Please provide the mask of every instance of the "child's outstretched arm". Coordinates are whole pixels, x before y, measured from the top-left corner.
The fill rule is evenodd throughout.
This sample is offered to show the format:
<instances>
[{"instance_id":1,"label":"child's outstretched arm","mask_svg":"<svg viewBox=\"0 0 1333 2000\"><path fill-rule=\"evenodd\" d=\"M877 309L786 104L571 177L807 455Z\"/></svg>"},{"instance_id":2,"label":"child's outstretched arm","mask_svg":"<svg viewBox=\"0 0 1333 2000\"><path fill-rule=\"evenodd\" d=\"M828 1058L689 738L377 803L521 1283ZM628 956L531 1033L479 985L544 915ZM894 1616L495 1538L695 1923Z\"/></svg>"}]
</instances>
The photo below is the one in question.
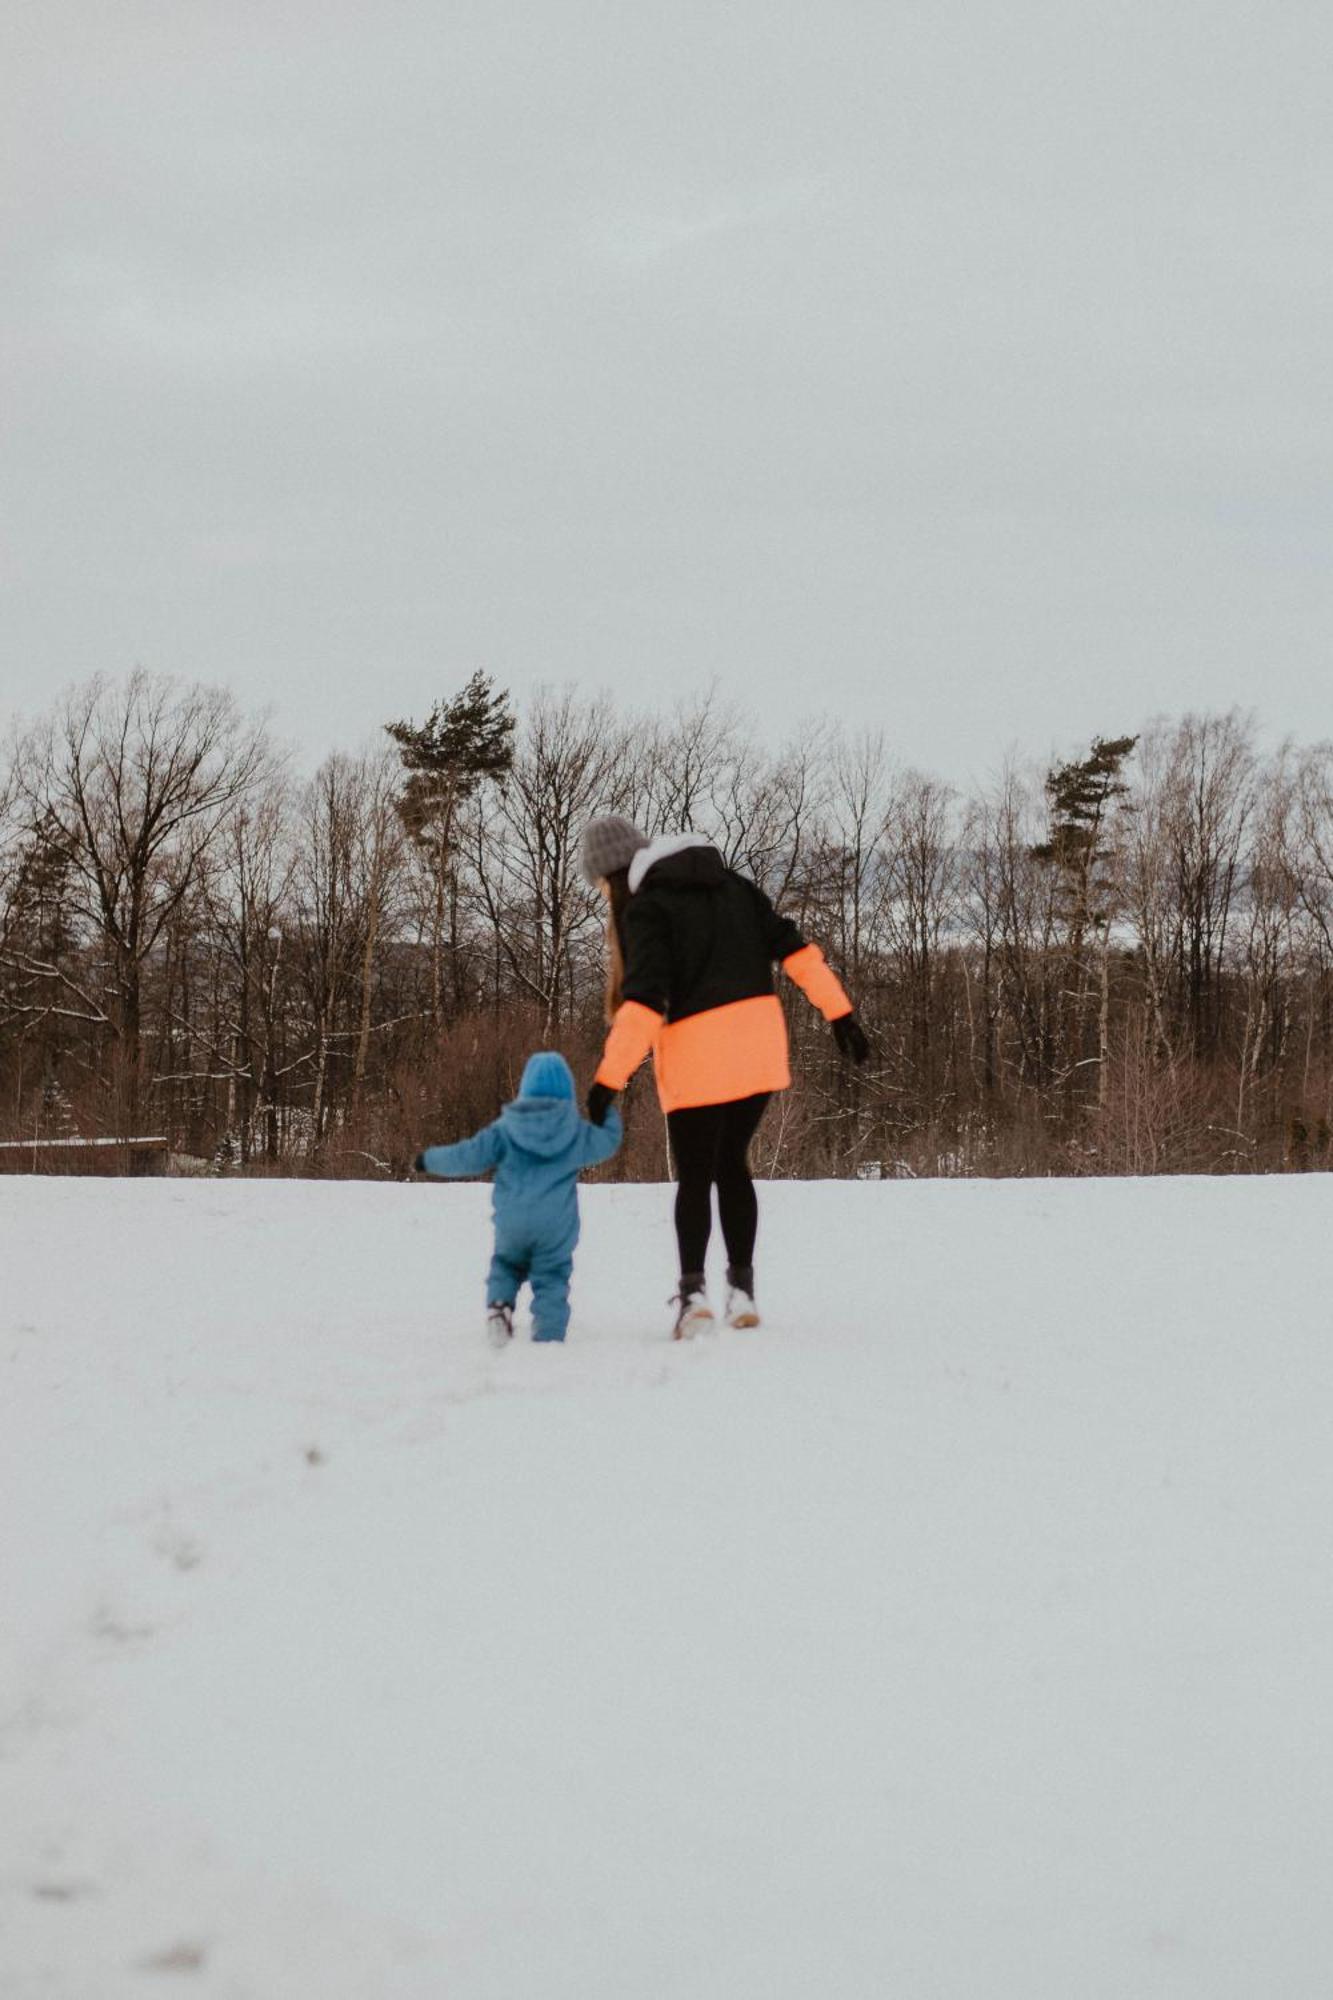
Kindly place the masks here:
<instances>
[{"instance_id":1,"label":"child's outstretched arm","mask_svg":"<svg viewBox=\"0 0 1333 2000\"><path fill-rule=\"evenodd\" d=\"M469 1177L487 1173L499 1163L504 1145L498 1120L470 1138L448 1145L429 1148L418 1155L415 1164L417 1171L440 1177Z\"/></svg>"},{"instance_id":2,"label":"child's outstretched arm","mask_svg":"<svg viewBox=\"0 0 1333 2000\"><path fill-rule=\"evenodd\" d=\"M582 1165L589 1166L597 1164L609 1158L619 1149L624 1134L620 1113L612 1106L608 1106L603 1124L597 1126L586 1119L581 1120L581 1135L583 1143Z\"/></svg>"}]
</instances>

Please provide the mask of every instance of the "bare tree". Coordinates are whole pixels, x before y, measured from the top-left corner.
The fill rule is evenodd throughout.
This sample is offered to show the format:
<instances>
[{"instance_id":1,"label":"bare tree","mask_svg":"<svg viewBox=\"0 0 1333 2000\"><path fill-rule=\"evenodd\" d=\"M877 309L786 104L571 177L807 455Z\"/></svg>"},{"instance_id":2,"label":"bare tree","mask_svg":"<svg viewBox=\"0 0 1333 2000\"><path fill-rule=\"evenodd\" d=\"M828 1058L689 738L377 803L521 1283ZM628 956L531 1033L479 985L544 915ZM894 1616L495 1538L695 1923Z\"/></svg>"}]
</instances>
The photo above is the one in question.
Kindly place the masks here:
<instances>
[{"instance_id":1,"label":"bare tree","mask_svg":"<svg viewBox=\"0 0 1333 2000\"><path fill-rule=\"evenodd\" d=\"M385 754L367 756L362 763L361 815L357 833L356 873L363 887L364 915L360 984L360 1005L352 1088L352 1106L359 1106L365 1086L372 1025L377 956L382 940L392 924L396 894L401 878L403 854L403 822L397 808L395 760Z\"/></svg>"},{"instance_id":2,"label":"bare tree","mask_svg":"<svg viewBox=\"0 0 1333 2000\"><path fill-rule=\"evenodd\" d=\"M649 836L684 831L712 831L716 820L716 801L729 791L745 732L745 722L734 706L723 703L714 685L699 699L679 704L664 719L651 715L630 718L628 733L628 791L636 821Z\"/></svg>"},{"instance_id":3,"label":"bare tree","mask_svg":"<svg viewBox=\"0 0 1333 2000\"><path fill-rule=\"evenodd\" d=\"M1058 1007L1058 894L1050 872L1034 857L1042 821L1035 782L1011 764L1006 767L991 800L991 855L1003 1010L1013 1043L1010 1065L1020 1086L1039 1092L1056 1072L1056 1023Z\"/></svg>"},{"instance_id":4,"label":"bare tree","mask_svg":"<svg viewBox=\"0 0 1333 2000\"><path fill-rule=\"evenodd\" d=\"M272 760L262 725L244 723L229 692L136 672L120 685L97 679L63 697L53 717L30 732L19 748L19 789L34 826L50 828L69 853L79 915L95 928L111 957L111 1017L119 1042L119 1124L126 1133L138 1122L142 1077L142 996L144 967L194 883L202 860L230 812L251 790Z\"/></svg>"},{"instance_id":5,"label":"bare tree","mask_svg":"<svg viewBox=\"0 0 1333 2000\"><path fill-rule=\"evenodd\" d=\"M819 862L834 929L829 934L858 996L864 991L863 969L868 948L880 938L889 886L884 862L883 833L889 810L889 770L883 730L836 735L831 744L825 823L830 836Z\"/></svg>"},{"instance_id":6,"label":"bare tree","mask_svg":"<svg viewBox=\"0 0 1333 2000\"><path fill-rule=\"evenodd\" d=\"M212 1058L227 1070L227 1126L237 1133L242 1163L247 1163L260 1136L268 1159L277 1159L279 1148L279 1084L287 1056L280 982L283 971L283 947L294 921L292 898L297 859L294 844L294 802L288 781L276 775L253 792L230 818L205 877L210 932L219 955L222 1012Z\"/></svg>"},{"instance_id":7,"label":"bare tree","mask_svg":"<svg viewBox=\"0 0 1333 2000\"><path fill-rule=\"evenodd\" d=\"M607 705L547 691L539 694L521 728L511 774L497 814L505 830L504 876L520 902L492 900L502 948L517 983L540 1008L545 1035L573 1010L576 959L582 943L600 940L602 914L582 877L579 856L583 827L620 789L626 734ZM482 849L477 857L484 880L495 881L494 857Z\"/></svg>"},{"instance_id":8,"label":"bare tree","mask_svg":"<svg viewBox=\"0 0 1333 2000\"><path fill-rule=\"evenodd\" d=\"M1167 823L1168 857L1180 919L1178 938L1178 975L1193 1053L1206 1056L1216 1049L1220 1030L1221 973L1238 885L1241 879L1245 837L1256 807L1256 760L1251 720L1234 710L1223 716L1187 716L1174 731L1167 771L1168 804Z\"/></svg>"},{"instance_id":9,"label":"bare tree","mask_svg":"<svg viewBox=\"0 0 1333 2000\"><path fill-rule=\"evenodd\" d=\"M1000 1024L1002 1013L1002 988L998 970L1004 885L999 803L987 792L967 803L962 830L959 878L959 918L966 944L962 959L971 1073L987 1109L998 1093ZM978 1009L980 1013L980 1045L978 1049Z\"/></svg>"},{"instance_id":10,"label":"bare tree","mask_svg":"<svg viewBox=\"0 0 1333 2000\"><path fill-rule=\"evenodd\" d=\"M1177 815L1174 753L1170 731L1159 720L1140 737L1134 816L1125 851L1124 896L1129 919L1134 929L1144 975L1144 1005L1151 1032L1145 1042L1136 1042L1135 1047L1150 1046L1155 1060L1171 1065L1179 1058L1171 1020L1173 973L1181 954L1182 914L1176 896L1170 858L1173 826Z\"/></svg>"},{"instance_id":11,"label":"bare tree","mask_svg":"<svg viewBox=\"0 0 1333 2000\"><path fill-rule=\"evenodd\" d=\"M308 1159L315 1160L324 1141L331 1090L330 1066L348 1052L338 1046L352 1032L346 1026L357 988L369 918L363 872L368 776L365 761L337 755L327 758L303 795L301 815L302 833L295 879L298 908L298 948L310 1024L315 1036L313 1097L307 1139Z\"/></svg>"},{"instance_id":12,"label":"bare tree","mask_svg":"<svg viewBox=\"0 0 1333 2000\"><path fill-rule=\"evenodd\" d=\"M935 1116L940 1085L935 998L942 948L958 917L960 858L952 789L933 778L910 770L895 780L883 823L886 879L885 924L889 950L896 961L908 1005L910 1058L926 1120Z\"/></svg>"},{"instance_id":13,"label":"bare tree","mask_svg":"<svg viewBox=\"0 0 1333 2000\"><path fill-rule=\"evenodd\" d=\"M1238 972L1244 1003L1237 1071L1236 1129L1244 1136L1250 1097L1263 1070L1280 1078L1286 1059L1291 1014L1290 1001L1293 931L1300 907L1300 889L1292 864L1293 845L1291 827L1295 801L1287 757L1278 757L1267 771L1260 791L1241 902Z\"/></svg>"}]
</instances>

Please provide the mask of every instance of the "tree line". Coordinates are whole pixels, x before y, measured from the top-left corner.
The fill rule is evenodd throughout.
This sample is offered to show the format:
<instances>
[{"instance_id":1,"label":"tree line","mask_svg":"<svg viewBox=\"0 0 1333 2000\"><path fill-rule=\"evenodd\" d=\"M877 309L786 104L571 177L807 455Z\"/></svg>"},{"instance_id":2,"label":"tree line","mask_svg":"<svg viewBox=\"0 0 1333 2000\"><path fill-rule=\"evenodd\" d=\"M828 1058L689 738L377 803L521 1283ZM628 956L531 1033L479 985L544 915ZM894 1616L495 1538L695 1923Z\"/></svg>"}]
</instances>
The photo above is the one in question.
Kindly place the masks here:
<instances>
[{"instance_id":1,"label":"tree line","mask_svg":"<svg viewBox=\"0 0 1333 2000\"><path fill-rule=\"evenodd\" d=\"M647 831L702 831L825 948L853 991L874 1052L864 1072L849 1075L798 995L790 1009L795 1085L760 1133L758 1168L774 1175L1220 1172L1328 1166L1333 1068L1333 749L1289 747L1265 754L1246 714L1193 715L1095 741L1048 770L1010 761L971 796L896 760L884 731L813 727L774 747L751 718L711 693L665 713L635 714L571 690L542 692L520 709L482 673L418 721L386 721L381 742L299 778L228 693L140 673L75 688L13 735L0 776L0 1138L164 1135L180 1160L254 1172L397 1175L423 1141L453 1138L494 1116L533 1046L559 1046L587 1080L604 1030L604 910L579 873L579 835L595 812L625 812ZM667 1171L662 1121L645 1077L627 1093L627 1145L614 1171L637 1179Z\"/></svg>"}]
</instances>

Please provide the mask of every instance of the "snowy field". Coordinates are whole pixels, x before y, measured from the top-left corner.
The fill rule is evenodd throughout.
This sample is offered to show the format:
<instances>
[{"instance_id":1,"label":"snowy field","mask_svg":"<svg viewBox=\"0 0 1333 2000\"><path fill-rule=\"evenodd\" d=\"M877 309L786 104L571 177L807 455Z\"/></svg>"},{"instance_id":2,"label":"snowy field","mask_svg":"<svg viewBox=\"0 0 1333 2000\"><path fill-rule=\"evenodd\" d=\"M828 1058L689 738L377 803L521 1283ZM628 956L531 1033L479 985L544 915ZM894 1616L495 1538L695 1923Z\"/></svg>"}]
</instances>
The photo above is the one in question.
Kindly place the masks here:
<instances>
[{"instance_id":1,"label":"snowy field","mask_svg":"<svg viewBox=\"0 0 1333 2000\"><path fill-rule=\"evenodd\" d=\"M216 2000L1094 2000L1326 2000L1333 1991L1333 1180L777 1186L764 1191L760 1332L666 1344L670 1195L662 1188L587 1191L570 1345L491 1355L479 1331L487 1191L473 1187L0 1180L0 1993L4 2000L106 2000L173 1992Z\"/></svg>"}]
</instances>

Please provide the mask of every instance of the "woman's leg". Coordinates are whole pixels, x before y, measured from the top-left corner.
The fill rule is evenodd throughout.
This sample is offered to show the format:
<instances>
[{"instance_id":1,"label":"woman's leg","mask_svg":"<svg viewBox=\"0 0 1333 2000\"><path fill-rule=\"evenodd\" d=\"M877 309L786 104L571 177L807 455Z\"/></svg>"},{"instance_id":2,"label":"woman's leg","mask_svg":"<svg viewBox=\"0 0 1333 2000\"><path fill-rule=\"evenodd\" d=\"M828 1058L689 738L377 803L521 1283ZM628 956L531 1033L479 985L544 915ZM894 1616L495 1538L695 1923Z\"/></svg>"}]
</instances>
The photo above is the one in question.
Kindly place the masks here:
<instances>
[{"instance_id":1,"label":"woman's leg","mask_svg":"<svg viewBox=\"0 0 1333 2000\"><path fill-rule=\"evenodd\" d=\"M675 1206L675 1220L682 1277L695 1277L703 1274L712 1218L712 1185L715 1178L724 1106L701 1106L670 1112L667 1119L673 1163L678 1182Z\"/></svg>"},{"instance_id":2,"label":"woman's leg","mask_svg":"<svg viewBox=\"0 0 1333 2000\"><path fill-rule=\"evenodd\" d=\"M760 1094L722 1106L715 1170L720 1218L731 1275L747 1292L753 1289L753 1262L759 1209L748 1161L748 1149L768 1103L770 1094Z\"/></svg>"}]
</instances>

